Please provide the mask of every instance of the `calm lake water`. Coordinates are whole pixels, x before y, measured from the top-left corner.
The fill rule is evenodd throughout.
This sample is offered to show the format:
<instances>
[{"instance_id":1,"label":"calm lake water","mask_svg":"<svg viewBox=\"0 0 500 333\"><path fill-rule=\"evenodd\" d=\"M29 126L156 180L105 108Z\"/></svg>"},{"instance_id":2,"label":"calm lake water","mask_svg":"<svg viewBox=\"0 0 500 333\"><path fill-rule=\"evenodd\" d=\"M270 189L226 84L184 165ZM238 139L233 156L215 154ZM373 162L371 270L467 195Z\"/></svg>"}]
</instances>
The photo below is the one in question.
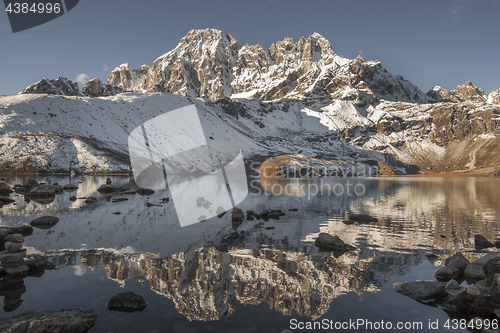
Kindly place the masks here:
<instances>
[{"instance_id":1,"label":"calm lake water","mask_svg":"<svg viewBox=\"0 0 500 333\"><path fill-rule=\"evenodd\" d=\"M29 255L44 254L56 267L46 271L40 277L25 277L22 304L11 312L1 311L0 317L9 316L31 309L81 308L94 311L100 316L91 332L281 332L288 329L297 333L299 323L328 322L339 323L362 320L374 323L422 322L422 329L410 329L406 332L436 332L428 328L429 321L439 323L441 332L467 331L442 328L450 316L440 309L422 304L392 291L394 282L430 279L442 260L459 250L470 260L480 257L481 253L474 252L474 234L481 234L491 241L499 239L500 203L500 178L372 178L312 180L285 179L269 181L262 185L257 179L249 184L249 195L238 207L244 210L280 209L286 214L278 220L245 220L238 226L232 224L230 213L185 227L180 227L173 202L163 203L162 198L172 198L167 189L148 196L115 194L110 198L96 192L107 177L93 176L36 176L24 177L2 176L9 185L24 183L30 178L50 184L78 184L79 190L56 195L53 200L26 200L22 194L10 194L17 201L0 209L0 225L5 226L23 225L40 216L51 215L60 219L51 229L37 229L24 241ZM144 297L149 304L143 312L128 313L108 311L105 304L114 294L131 291ZM343 254L319 251L313 244L320 231L336 235L357 249ZM376 217L379 222L368 224L347 224L343 222L350 213L363 213ZM126 176L111 176L114 186L136 189L133 178ZM82 198L95 195L97 203L87 205ZM360 326L357 331L368 332L377 330ZM80 198L70 202L71 195Z\"/></svg>"}]
</instances>

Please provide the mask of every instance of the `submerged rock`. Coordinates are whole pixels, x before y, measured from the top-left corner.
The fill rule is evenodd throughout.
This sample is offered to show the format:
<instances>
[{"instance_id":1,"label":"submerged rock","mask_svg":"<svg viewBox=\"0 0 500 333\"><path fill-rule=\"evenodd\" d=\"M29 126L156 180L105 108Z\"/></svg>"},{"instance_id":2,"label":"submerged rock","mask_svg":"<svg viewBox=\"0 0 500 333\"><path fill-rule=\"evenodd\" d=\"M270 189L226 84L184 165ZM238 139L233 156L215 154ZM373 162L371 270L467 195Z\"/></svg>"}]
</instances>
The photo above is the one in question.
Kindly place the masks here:
<instances>
[{"instance_id":1,"label":"submerged rock","mask_svg":"<svg viewBox=\"0 0 500 333\"><path fill-rule=\"evenodd\" d=\"M457 276L462 274L466 268L470 263L460 252L459 252L454 255L446 259L444 263L444 267L441 268L434 273L434 276L445 279L451 279Z\"/></svg>"},{"instance_id":2,"label":"submerged rock","mask_svg":"<svg viewBox=\"0 0 500 333\"><path fill-rule=\"evenodd\" d=\"M244 214L242 210L236 207L234 207L232 211L232 222L242 222L244 219Z\"/></svg>"},{"instance_id":3,"label":"submerged rock","mask_svg":"<svg viewBox=\"0 0 500 333\"><path fill-rule=\"evenodd\" d=\"M51 310L40 310L34 309L9 317L0 319L0 331L7 333L24 332L29 333L56 332L69 332L76 333L85 332L95 325L98 315L92 311L83 311L80 309L63 309L55 311Z\"/></svg>"},{"instance_id":4,"label":"submerged rock","mask_svg":"<svg viewBox=\"0 0 500 333\"><path fill-rule=\"evenodd\" d=\"M60 220L56 217L50 216L43 216L31 221L30 225L36 228L41 229L48 229L53 227Z\"/></svg>"},{"instance_id":5,"label":"submerged rock","mask_svg":"<svg viewBox=\"0 0 500 333\"><path fill-rule=\"evenodd\" d=\"M87 197L84 202L87 204L91 204L96 202L98 200L94 197L90 196L91 197Z\"/></svg>"},{"instance_id":6,"label":"submerged rock","mask_svg":"<svg viewBox=\"0 0 500 333\"><path fill-rule=\"evenodd\" d=\"M132 292L127 292L125 293L120 293L112 297L108 302L106 306L109 310L116 311L132 312L137 311L142 311L148 304L143 297Z\"/></svg>"},{"instance_id":7,"label":"submerged rock","mask_svg":"<svg viewBox=\"0 0 500 333\"><path fill-rule=\"evenodd\" d=\"M354 221L360 223L369 223L378 222L378 219L369 215L363 214L352 214L349 216L349 220Z\"/></svg>"},{"instance_id":8,"label":"submerged rock","mask_svg":"<svg viewBox=\"0 0 500 333\"><path fill-rule=\"evenodd\" d=\"M136 193L140 195L147 196L151 195L155 193L155 191L151 189L141 188L137 190L136 189Z\"/></svg>"},{"instance_id":9,"label":"submerged rock","mask_svg":"<svg viewBox=\"0 0 500 333\"><path fill-rule=\"evenodd\" d=\"M49 185L40 185L32 189L27 193L26 192L26 196L33 197L46 197L55 196L56 192L56 190L53 186Z\"/></svg>"},{"instance_id":10,"label":"submerged rock","mask_svg":"<svg viewBox=\"0 0 500 333\"><path fill-rule=\"evenodd\" d=\"M78 189L78 186L74 184L66 184L68 185L64 185L63 188L65 190L74 190Z\"/></svg>"}]
</instances>

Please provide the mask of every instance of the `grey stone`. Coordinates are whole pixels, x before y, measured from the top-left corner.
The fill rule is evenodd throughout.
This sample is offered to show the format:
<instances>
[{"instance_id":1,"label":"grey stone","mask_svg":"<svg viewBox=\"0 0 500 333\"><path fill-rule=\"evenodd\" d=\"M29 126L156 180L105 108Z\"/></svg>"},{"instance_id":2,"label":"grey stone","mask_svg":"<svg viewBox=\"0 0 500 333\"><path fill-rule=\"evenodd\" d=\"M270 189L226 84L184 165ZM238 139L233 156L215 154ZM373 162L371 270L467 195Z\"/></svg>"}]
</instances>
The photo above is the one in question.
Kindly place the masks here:
<instances>
[{"instance_id":1,"label":"grey stone","mask_svg":"<svg viewBox=\"0 0 500 333\"><path fill-rule=\"evenodd\" d=\"M43 216L31 221L30 225L36 228L41 229L47 229L51 228L56 225L59 220L57 217L49 216Z\"/></svg>"},{"instance_id":2,"label":"grey stone","mask_svg":"<svg viewBox=\"0 0 500 333\"><path fill-rule=\"evenodd\" d=\"M444 267L441 268L434 273L434 276L441 278L450 279L462 274L466 268L470 263L460 252L459 252L454 255L446 259L444 263Z\"/></svg>"},{"instance_id":3,"label":"grey stone","mask_svg":"<svg viewBox=\"0 0 500 333\"><path fill-rule=\"evenodd\" d=\"M14 276L24 275L28 273L29 272L29 268L27 265L23 264L21 266L9 268L10 267L4 267L4 272L5 270L6 274Z\"/></svg>"},{"instance_id":4,"label":"grey stone","mask_svg":"<svg viewBox=\"0 0 500 333\"><path fill-rule=\"evenodd\" d=\"M481 293L478 287L474 285L470 285L467 289L466 292L470 295L474 297L478 297L481 296Z\"/></svg>"},{"instance_id":5,"label":"grey stone","mask_svg":"<svg viewBox=\"0 0 500 333\"><path fill-rule=\"evenodd\" d=\"M27 193L26 192L26 196L33 197L50 197L55 195L56 194L56 190L53 186L47 185L39 185Z\"/></svg>"},{"instance_id":6,"label":"grey stone","mask_svg":"<svg viewBox=\"0 0 500 333\"><path fill-rule=\"evenodd\" d=\"M127 292L125 293L121 293L114 296L109 300L106 306L109 310L118 311L130 312L137 311L142 311L148 304L143 297L132 292Z\"/></svg>"},{"instance_id":7,"label":"grey stone","mask_svg":"<svg viewBox=\"0 0 500 333\"><path fill-rule=\"evenodd\" d=\"M487 280L481 280L475 283L476 287L477 287L482 295L489 295L490 293L490 287Z\"/></svg>"},{"instance_id":8,"label":"grey stone","mask_svg":"<svg viewBox=\"0 0 500 333\"><path fill-rule=\"evenodd\" d=\"M486 279L486 276L483 270L483 267L486 262L491 259L500 257L500 253L497 253L491 252L473 262L470 263L467 267L464 272L464 277L480 280Z\"/></svg>"},{"instance_id":9,"label":"grey stone","mask_svg":"<svg viewBox=\"0 0 500 333\"><path fill-rule=\"evenodd\" d=\"M398 282L393 284L393 289L397 292L404 295L421 302L427 302L443 298L447 295L445 288L446 284L445 282L434 281L428 280L418 280L420 281L406 282Z\"/></svg>"},{"instance_id":10,"label":"grey stone","mask_svg":"<svg viewBox=\"0 0 500 333\"><path fill-rule=\"evenodd\" d=\"M41 255L37 255L33 257L25 260L25 263L28 267L33 268L40 268L45 262L45 257L44 257Z\"/></svg>"},{"instance_id":11,"label":"grey stone","mask_svg":"<svg viewBox=\"0 0 500 333\"><path fill-rule=\"evenodd\" d=\"M69 332L74 333L80 333L87 332L90 328L94 326L98 316L94 311L83 311L79 309L43 310L34 309L9 317L0 319L0 331L6 333L16 333L20 332L33 333L65 333Z\"/></svg>"},{"instance_id":12,"label":"grey stone","mask_svg":"<svg viewBox=\"0 0 500 333\"><path fill-rule=\"evenodd\" d=\"M480 235L475 235L474 239L475 249L477 250L481 250L485 248L495 247L495 245L487 240L486 238Z\"/></svg>"},{"instance_id":13,"label":"grey stone","mask_svg":"<svg viewBox=\"0 0 500 333\"><path fill-rule=\"evenodd\" d=\"M6 242L5 244L5 248L8 252L12 253L16 253L20 251L22 248L22 243Z\"/></svg>"},{"instance_id":14,"label":"grey stone","mask_svg":"<svg viewBox=\"0 0 500 333\"><path fill-rule=\"evenodd\" d=\"M271 219L279 220L280 217L286 215L280 210L271 210L269 213L268 217Z\"/></svg>"},{"instance_id":15,"label":"grey stone","mask_svg":"<svg viewBox=\"0 0 500 333\"><path fill-rule=\"evenodd\" d=\"M24 239L22 234L10 234L4 238L6 242L20 243L24 242Z\"/></svg>"},{"instance_id":16,"label":"grey stone","mask_svg":"<svg viewBox=\"0 0 500 333\"><path fill-rule=\"evenodd\" d=\"M349 245L344 243L336 234L335 236L325 233L320 233L315 241L315 246L321 249L334 250L348 251L353 249L353 247Z\"/></svg>"},{"instance_id":17,"label":"grey stone","mask_svg":"<svg viewBox=\"0 0 500 333\"><path fill-rule=\"evenodd\" d=\"M94 197L90 196L86 198L84 202L87 204L95 203L98 200Z\"/></svg>"},{"instance_id":18,"label":"grey stone","mask_svg":"<svg viewBox=\"0 0 500 333\"><path fill-rule=\"evenodd\" d=\"M5 262L0 265L4 268L15 268L20 266L25 263L24 262L24 260L22 258L20 261L14 262Z\"/></svg>"},{"instance_id":19,"label":"grey stone","mask_svg":"<svg viewBox=\"0 0 500 333\"><path fill-rule=\"evenodd\" d=\"M451 280L446 284L445 288L448 289L456 289L460 288L460 286L456 280L453 279Z\"/></svg>"},{"instance_id":20,"label":"grey stone","mask_svg":"<svg viewBox=\"0 0 500 333\"><path fill-rule=\"evenodd\" d=\"M66 190L74 190L78 189L78 186L74 184L67 184L62 187Z\"/></svg>"},{"instance_id":21,"label":"grey stone","mask_svg":"<svg viewBox=\"0 0 500 333\"><path fill-rule=\"evenodd\" d=\"M500 309L495 309L494 312L498 319L500 319Z\"/></svg>"},{"instance_id":22,"label":"grey stone","mask_svg":"<svg viewBox=\"0 0 500 333\"><path fill-rule=\"evenodd\" d=\"M136 189L136 193L140 195L147 196L151 195L155 193L155 191L151 189L141 188L137 190Z\"/></svg>"},{"instance_id":23,"label":"grey stone","mask_svg":"<svg viewBox=\"0 0 500 333\"><path fill-rule=\"evenodd\" d=\"M2 264L7 263L13 263L18 262L22 260L26 254L26 250L24 249L17 253L9 253L8 251L4 251L0 252L0 261Z\"/></svg>"},{"instance_id":24,"label":"grey stone","mask_svg":"<svg viewBox=\"0 0 500 333\"><path fill-rule=\"evenodd\" d=\"M8 229L4 228L0 228L0 243L6 241L4 240L7 235L9 235L9 233Z\"/></svg>"},{"instance_id":25,"label":"grey stone","mask_svg":"<svg viewBox=\"0 0 500 333\"><path fill-rule=\"evenodd\" d=\"M102 184L97 190L98 192L103 193L109 193L116 192L117 190L116 186L108 184Z\"/></svg>"},{"instance_id":26,"label":"grey stone","mask_svg":"<svg viewBox=\"0 0 500 333\"><path fill-rule=\"evenodd\" d=\"M369 215L363 214L352 214L349 216L349 220L354 221L360 223L369 223L378 222L378 219Z\"/></svg>"},{"instance_id":27,"label":"grey stone","mask_svg":"<svg viewBox=\"0 0 500 333\"><path fill-rule=\"evenodd\" d=\"M4 183L5 182L0 182L0 194L4 195L7 194L11 193L13 192L8 184Z\"/></svg>"},{"instance_id":28,"label":"grey stone","mask_svg":"<svg viewBox=\"0 0 500 333\"><path fill-rule=\"evenodd\" d=\"M242 210L236 207L234 207L232 211L232 222L242 222L244 219L244 214Z\"/></svg>"},{"instance_id":29,"label":"grey stone","mask_svg":"<svg viewBox=\"0 0 500 333\"><path fill-rule=\"evenodd\" d=\"M4 196L0 196L0 206L1 206L13 203L16 201L8 197Z\"/></svg>"},{"instance_id":30,"label":"grey stone","mask_svg":"<svg viewBox=\"0 0 500 333\"><path fill-rule=\"evenodd\" d=\"M33 233L33 229L31 226L27 225L22 225L24 226L14 227L3 228L7 230L9 234L20 234L25 237L28 236L29 236Z\"/></svg>"}]
</instances>

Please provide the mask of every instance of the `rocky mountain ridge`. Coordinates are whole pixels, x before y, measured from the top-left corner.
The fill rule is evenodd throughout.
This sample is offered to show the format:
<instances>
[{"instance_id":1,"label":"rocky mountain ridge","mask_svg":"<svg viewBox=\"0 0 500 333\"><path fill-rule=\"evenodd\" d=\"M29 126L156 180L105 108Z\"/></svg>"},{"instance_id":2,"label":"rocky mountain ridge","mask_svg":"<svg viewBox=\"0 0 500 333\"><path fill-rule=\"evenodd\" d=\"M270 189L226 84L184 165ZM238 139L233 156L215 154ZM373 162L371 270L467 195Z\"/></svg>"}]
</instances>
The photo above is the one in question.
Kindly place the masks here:
<instances>
[{"instance_id":1,"label":"rocky mountain ridge","mask_svg":"<svg viewBox=\"0 0 500 333\"><path fill-rule=\"evenodd\" d=\"M232 36L212 29L190 31L173 50L156 59L151 65L132 70L127 63L113 69L105 85L97 78L88 82L82 90L66 79L44 80L27 88L23 93L61 94L69 97L49 101L58 112L40 112L47 117L56 113L64 126L74 117L83 119L79 110L86 110L89 125L70 130L51 127L44 123L36 110L45 110L47 99L26 97L27 106L22 98L8 97L2 105L2 114L15 113L40 126L22 131L14 121L15 116L4 117L4 141L9 143L0 148L19 152L29 160L8 160L8 150L1 164L4 169L35 169L43 171L69 171L69 165L81 172L105 172L130 170L126 140L130 127L140 125L137 120L157 115L159 110L171 111L162 106L150 110L146 105L174 105L179 100L175 95L187 96L180 104L195 103L203 115L210 118L212 123L224 121L211 127L212 139L226 141L237 140L248 162L262 157L302 153L302 167L307 168L317 164L318 159L339 161L370 166L382 163L398 174L434 172L471 172L491 175L500 173L499 139L500 117L499 88L488 95L480 88L468 81L450 91L437 86L426 94L401 77L388 73L378 61L365 61L360 55L352 61L337 55L327 40L318 33L294 42L290 37L275 43L267 50L258 45L239 45ZM91 155L94 162L99 160L103 163L85 163L82 158L58 159L45 155L49 146L63 133L69 137L79 137L96 149L83 151L80 144L73 149L80 156ZM40 140L33 142L37 155L33 157L19 137L27 138L34 134L43 135L46 147L38 147ZM113 124L113 137L91 127L96 119ZM121 116L129 120L128 127L120 120ZM104 142L110 154L102 153ZM103 109L114 110L104 115ZM68 114L67 107L75 111Z\"/></svg>"}]
</instances>

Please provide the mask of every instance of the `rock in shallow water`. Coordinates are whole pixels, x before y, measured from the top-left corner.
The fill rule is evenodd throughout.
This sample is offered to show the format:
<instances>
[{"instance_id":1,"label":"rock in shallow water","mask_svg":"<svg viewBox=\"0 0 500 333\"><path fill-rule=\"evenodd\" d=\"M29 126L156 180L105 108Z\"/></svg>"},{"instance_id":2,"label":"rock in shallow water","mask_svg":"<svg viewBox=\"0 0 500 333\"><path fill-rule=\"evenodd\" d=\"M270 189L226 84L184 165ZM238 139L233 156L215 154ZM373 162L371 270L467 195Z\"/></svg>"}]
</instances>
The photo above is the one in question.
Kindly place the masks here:
<instances>
[{"instance_id":1,"label":"rock in shallow water","mask_svg":"<svg viewBox=\"0 0 500 333\"><path fill-rule=\"evenodd\" d=\"M393 284L393 289L397 292L404 295L421 302L427 302L446 297L447 295L445 288L447 283L429 280L418 280L420 281L406 282L398 282Z\"/></svg>"},{"instance_id":2,"label":"rock in shallow water","mask_svg":"<svg viewBox=\"0 0 500 333\"><path fill-rule=\"evenodd\" d=\"M151 195L155 193L155 191L151 189L141 188L137 190L136 189L136 193L140 195L146 196Z\"/></svg>"},{"instance_id":3,"label":"rock in shallow water","mask_svg":"<svg viewBox=\"0 0 500 333\"><path fill-rule=\"evenodd\" d=\"M349 216L349 220L354 221L360 223L369 223L378 222L378 219L374 217L364 214L352 214Z\"/></svg>"},{"instance_id":4,"label":"rock in shallow water","mask_svg":"<svg viewBox=\"0 0 500 333\"><path fill-rule=\"evenodd\" d=\"M315 241L315 246L321 249L331 250L336 251L334 250L348 251L354 249L351 245L345 244L339 237L335 235L335 236L325 233L320 233Z\"/></svg>"},{"instance_id":5,"label":"rock in shallow water","mask_svg":"<svg viewBox=\"0 0 500 333\"><path fill-rule=\"evenodd\" d=\"M477 250L481 250L485 248L495 247L495 245L487 240L486 238L480 235L475 235L474 239L475 249Z\"/></svg>"},{"instance_id":6,"label":"rock in shallow water","mask_svg":"<svg viewBox=\"0 0 500 333\"><path fill-rule=\"evenodd\" d=\"M500 253L496 252L491 252L475 261L470 263L467 267L464 272L464 276L468 278L480 280L482 280L486 278L485 272L483 271L483 267L486 263L488 260L496 258L500 258Z\"/></svg>"},{"instance_id":7,"label":"rock in shallow water","mask_svg":"<svg viewBox=\"0 0 500 333\"><path fill-rule=\"evenodd\" d=\"M454 255L446 259L444 263L444 267L441 268L434 273L434 276L445 279L450 279L462 274L466 268L470 263L460 252L459 252Z\"/></svg>"},{"instance_id":8,"label":"rock in shallow water","mask_svg":"<svg viewBox=\"0 0 500 333\"><path fill-rule=\"evenodd\" d=\"M97 190L98 192L103 193L111 193L117 191L117 190L116 186L108 184L102 184Z\"/></svg>"},{"instance_id":9,"label":"rock in shallow water","mask_svg":"<svg viewBox=\"0 0 500 333\"><path fill-rule=\"evenodd\" d=\"M114 296L110 299L106 305L109 310L116 311L131 312L138 311L142 311L148 304L143 297L132 292L128 292L126 293L120 293Z\"/></svg>"},{"instance_id":10,"label":"rock in shallow water","mask_svg":"<svg viewBox=\"0 0 500 333\"><path fill-rule=\"evenodd\" d=\"M91 204L96 202L98 200L94 197L90 196L91 197L87 197L84 202L87 204Z\"/></svg>"},{"instance_id":11,"label":"rock in shallow water","mask_svg":"<svg viewBox=\"0 0 500 333\"><path fill-rule=\"evenodd\" d=\"M60 220L56 217L50 216L43 216L31 221L30 225L36 228L41 229L48 229L53 227Z\"/></svg>"},{"instance_id":12,"label":"rock in shallow water","mask_svg":"<svg viewBox=\"0 0 500 333\"><path fill-rule=\"evenodd\" d=\"M76 333L85 332L95 325L98 315L92 311L83 311L80 309L63 309L55 311L51 310L40 310L34 309L9 317L0 319L0 331L5 333L24 332L31 333L54 332L69 332Z\"/></svg>"}]
</instances>

